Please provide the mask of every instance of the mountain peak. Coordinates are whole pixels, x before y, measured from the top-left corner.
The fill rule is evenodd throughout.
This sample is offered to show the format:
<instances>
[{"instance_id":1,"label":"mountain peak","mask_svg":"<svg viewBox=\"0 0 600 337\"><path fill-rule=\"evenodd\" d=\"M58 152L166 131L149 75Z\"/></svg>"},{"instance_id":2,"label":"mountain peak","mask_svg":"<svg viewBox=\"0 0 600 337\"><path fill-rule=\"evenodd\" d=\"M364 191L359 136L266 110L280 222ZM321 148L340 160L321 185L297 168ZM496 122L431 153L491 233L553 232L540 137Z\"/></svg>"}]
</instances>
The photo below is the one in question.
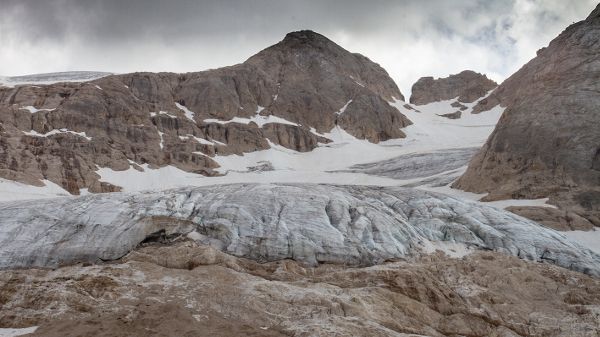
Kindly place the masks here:
<instances>
[{"instance_id":1,"label":"mountain peak","mask_svg":"<svg viewBox=\"0 0 600 337\"><path fill-rule=\"evenodd\" d=\"M264 56L265 52L270 53L283 53L300 51L319 51L320 53L331 54L350 54L350 53L325 36L311 30L300 30L287 33L283 40L267 48L250 58L250 59L254 58L258 55Z\"/></svg>"},{"instance_id":2,"label":"mountain peak","mask_svg":"<svg viewBox=\"0 0 600 337\"><path fill-rule=\"evenodd\" d=\"M342 107L357 91L368 90L388 101L396 99L405 100L397 86L382 67L362 55L350 52L325 36L310 30L299 30L287 34L283 40L263 50L249 58L245 63L258 68L270 77L279 79L284 71L289 73L287 79L303 83L294 83L295 90L299 89L298 85L307 86L307 92L311 92L315 87L327 91L332 88L337 92L329 94L343 100ZM340 83L344 83L343 88L340 87Z\"/></svg>"},{"instance_id":3,"label":"mountain peak","mask_svg":"<svg viewBox=\"0 0 600 337\"><path fill-rule=\"evenodd\" d=\"M288 40L302 40L309 41L318 40L322 40L331 41L324 36L311 30L300 30L298 31L291 32L285 35L284 41Z\"/></svg>"}]
</instances>

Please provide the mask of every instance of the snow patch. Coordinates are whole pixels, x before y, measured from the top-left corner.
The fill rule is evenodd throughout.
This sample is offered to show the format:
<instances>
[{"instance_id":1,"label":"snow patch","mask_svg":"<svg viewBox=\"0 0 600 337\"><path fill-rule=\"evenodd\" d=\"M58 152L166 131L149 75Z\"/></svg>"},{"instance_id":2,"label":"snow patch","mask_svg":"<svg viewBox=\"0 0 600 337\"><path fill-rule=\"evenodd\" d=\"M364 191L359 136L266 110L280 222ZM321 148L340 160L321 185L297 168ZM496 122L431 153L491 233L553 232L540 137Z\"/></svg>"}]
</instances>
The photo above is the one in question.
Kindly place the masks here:
<instances>
[{"instance_id":1,"label":"snow patch","mask_svg":"<svg viewBox=\"0 0 600 337\"><path fill-rule=\"evenodd\" d=\"M108 167L100 168L95 172L100 176L100 182L107 182L122 187L124 192L149 190L162 189L166 186L171 187L185 186L194 180L202 180L204 176L197 174L189 173L172 166L167 166L155 169L150 168L148 164L140 164L140 166L145 171L141 172L132 167L122 171L115 171Z\"/></svg>"},{"instance_id":2,"label":"snow patch","mask_svg":"<svg viewBox=\"0 0 600 337\"><path fill-rule=\"evenodd\" d=\"M187 136L180 136L178 137L182 140L186 140L190 138L194 139L196 141L201 144L206 145L214 145L214 142L201 138L195 136L190 134L185 135Z\"/></svg>"},{"instance_id":3,"label":"snow patch","mask_svg":"<svg viewBox=\"0 0 600 337\"><path fill-rule=\"evenodd\" d=\"M50 198L62 196L71 196L68 192L58 185L48 180L43 180L44 186L35 186L1 178L0 179L0 201L9 201L31 199Z\"/></svg>"},{"instance_id":4,"label":"snow patch","mask_svg":"<svg viewBox=\"0 0 600 337\"><path fill-rule=\"evenodd\" d=\"M164 111L159 111L160 116L161 115L165 115L171 118L177 118L177 116L169 114L168 112Z\"/></svg>"},{"instance_id":5,"label":"snow patch","mask_svg":"<svg viewBox=\"0 0 600 337\"><path fill-rule=\"evenodd\" d=\"M217 145L223 146L227 146L228 145L224 143L216 140L215 139L211 139L212 142Z\"/></svg>"},{"instance_id":6,"label":"snow patch","mask_svg":"<svg viewBox=\"0 0 600 337\"><path fill-rule=\"evenodd\" d=\"M28 110L31 114L36 113L40 111L53 111L56 109L38 109L32 106L25 106L18 109L23 110Z\"/></svg>"},{"instance_id":7,"label":"snow patch","mask_svg":"<svg viewBox=\"0 0 600 337\"><path fill-rule=\"evenodd\" d=\"M160 141L159 145L161 150L164 148L164 142L163 135L165 134L157 129L158 135L159 133Z\"/></svg>"},{"instance_id":8,"label":"snow patch","mask_svg":"<svg viewBox=\"0 0 600 337\"><path fill-rule=\"evenodd\" d=\"M572 231L560 232L563 234L570 240L577 243L582 246L589 249L595 253L600 254L600 230L595 229L590 231Z\"/></svg>"},{"instance_id":9,"label":"snow patch","mask_svg":"<svg viewBox=\"0 0 600 337\"><path fill-rule=\"evenodd\" d=\"M41 134L33 130L29 131L21 131L25 134L30 136L39 137L48 137L57 134L61 134L68 133L76 135L84 138L89 141L91 141L93 137L88 137L85 132L77 132L73 131L63 128L59 129L55 129L48 132L44 134Z\"/></svg>"},{"instance_id":10,"label":"snow patch","mask_svg":"<svg viewBox=\"0 0 600 337\"><path fill-rule=\"evenodd\" d=\"M558 208L554 205L548 204L549 198L541 198L539 199L509 199L486 202L484 203L499 208L505 209L512 206L520 206L537 207Z\"/></svg>"},{"instance_id":11,"label":"snow patch","mask_svg":"<svg viewBox=\"0 0 600 337\"><path fill-rule=\"evenodd\" d=\"M37 330L38 326L32 326L34 327L22 328L0 328L0 337L13 337L20 336L33 333Z\"/></svg>"},{"instance_id":12,"label":"snow patch","mask_svg":"<svg viewBox=\"0 0 600 337\"><path fill-rule=\"evenodd\" d=\"M353 76L349 76L356 84L362 87L365 87L365 85L357 81Z\"/></svg>"},{"instance_id":13,"label":"snow patch","mask_svg":"<svg viewBox=\"0 0 600 337\"><path fill-rule=\"evenodd\" d=\"M204 123L210 123L227 124L231 123L248 124L252 122L256 123L261 129L265 124L274 123L291 125L295 126L299 126L299 124L289 121L283 118L272 115L266 116L262 116L258 114L249 118L235 117L230 120L206 119L205 118Z\"/></svg>"},{"instance_id":14,"label":"snow patch","mask_svg":"<svg viewBox=\"0 0 600 337\"><path fill-rule=\"evenodd\" d=\"M317 130L313 127L311 127L310 130L310 132L314 134L315 135L322 137L325 137L324 134L322 134L316 131Z\"/></svg>"},{"instance_id":15,"label":"snow patch","mask_svg":"<svg viewBox=\"0 0 600 337\"><path fill-rule=\"evenodd\" d=\"M352 101L352 99L350 99L340 110L335 113L339 115L340 115L344 113L347 108Z\"/></svg>"},{"instance_id":16,"label":"snow patch","mask_svg":"<svg viewBox=\"0 0 600 337\"><path fill-rule=\"evenodd\" d=\"M419 111L409 109L405 107L406 102L398 100L389 104L395 107L414 123L403 129L407 136L402 145L413 148L413 152L450 148L460 148L482 146L495 127L505 108L497 106L488 111L472 115L471 110L475 103L465 104L469 108L463 112L460 119L449 119L438 115L457 111L450 105L455 99L444 101L418 106Z\"/></svg>"},{"instance_id":17,"label":"snow patch","mask_svg":"<svg viewBox=\"0 0 600 337\"><path fill-rule=\"evenodd\" d=\"M158 114L155 112L150 112L150 116L152 117L156 117L157 115L165 115L171 118L177 118L177 116L169 114L168 112L164 111L159 111L159 113Z\"/></svg>"},{"instance_id":18,"label":"snow patch","mask_svg":"<svg viewBox=\"0 0 600 337\"><path fill-rule=\"evenodd\" d=\"M177 108L178 108L184 112L186 118L195 123L194 117L195 115L195 113L191 111L186 107L176 102L175 104Z\"/></svg>"}]
</instances>

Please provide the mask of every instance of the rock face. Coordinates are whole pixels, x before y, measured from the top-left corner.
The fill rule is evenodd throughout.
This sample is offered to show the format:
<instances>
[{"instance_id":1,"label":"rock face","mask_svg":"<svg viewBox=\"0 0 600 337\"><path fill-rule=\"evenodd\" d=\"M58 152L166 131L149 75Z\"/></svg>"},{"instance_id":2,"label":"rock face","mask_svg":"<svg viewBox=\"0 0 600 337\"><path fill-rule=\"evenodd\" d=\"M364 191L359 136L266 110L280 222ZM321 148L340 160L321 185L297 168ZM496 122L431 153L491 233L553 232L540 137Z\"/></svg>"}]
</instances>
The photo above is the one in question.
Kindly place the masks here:
<instances>
[{"instance_id":1,"label":"rock face","mask_svg":"<svg viewBox=\"0 0 600 337\"><path fill-rule=\"evenodd\" d=\"M42 179L50 180L76 195L83 187L92 192L115 191L117 187L98 181L97 167L109 167L115 170L128 169L132 162L154 166L172 165L187 171L209 175L219 165L210 157L269 149L269 141L299 151L308 151L329 140L316 134L328 132L337 124L356 137L374 142L405 136L400 129L410 124L409 120L386 101L404 98L385 70L362 55L350 53L321 35L310 31L289 33L283 41L258 53L242 64L209 71L182 74L164 73L138 73L107 76L85 83L60 83L48 85L0 87L0 177L40 185Z\"/></svg>"},{"instance_id":2,"label":"rock face","mask_svg":"<svg viewBox=\"0 0 600 337\"><path fill-rule=\"evenodd\" d=\"M557 230L564 231L578 230L587 231L593 230L594 226L584 218L572 212L557 209L548 207L522 206L521 207L515 206L505 208L507 210Z\"/></svg>"},{"instance_id":3,"label":"rock face","mask_svg":"<svg viewBox=\"0 0 600 337\"><path fill-rule=\"evenodd\" d=\"M452 113L441 114L440 116L450 119L457 119L461 118L462 112L459 110L456 111Z\"/></svg>"},{"instance_id":4,"label":"rock face","mask_svg":"<svg viewBox=\"0 0 600 337\"><path fill-rule=\"evenodd\" d=\"M537 56L504 82L487 98L482 101L474 108L479 111L487 110L499 104L507 107L496 128L484 146L471 162L468 169L454 186L461 189L477 192L489 192L488 200L511 198L538 198L549 197L551 202L563 210L584 218L595 226L600 226L600 113L599 108L600 98L600 7L585 20L571 25L547 46L539 51Z\"/></svg>"},{"instance_id":5,"label":"rock face","mask_svg":"<svg viewBox=\"0 0 600 337\"><path fill-rule=\"evenodd\" d=\"M457 98L457 102L471 103L484 96L491 90L497 87L497 83L489 79L484 75L470 70L466 70L456 74L448 76L450 77L435 79L432 77L421 77L412 87L412 93L410 99L410 103L420 105Z\"/></svg>"},{"instance_id":6,"label":"rock face","mask_svg":"<svg viewBox=\"0 0 600 337\"><path fill-rule=\"evenodd\" d=\"M0 209L2 228L0 235L0 268L33 267L52 267L79 262L96 262L119 259L144 242L167 242L183 236L233 255L261 262L292 259L305 264L336 263L347 265L372 265L386 260L416 255L445 245L494 250L529 260L550 262L569 269L600 276L600 256L573 243L560 234L526 219L495 208L434 193L401 188L385 188L360 186L296 185L271 184L259 185L234 184L135 194L116 194L2 203Z\"/></svg>"}]
</instances>

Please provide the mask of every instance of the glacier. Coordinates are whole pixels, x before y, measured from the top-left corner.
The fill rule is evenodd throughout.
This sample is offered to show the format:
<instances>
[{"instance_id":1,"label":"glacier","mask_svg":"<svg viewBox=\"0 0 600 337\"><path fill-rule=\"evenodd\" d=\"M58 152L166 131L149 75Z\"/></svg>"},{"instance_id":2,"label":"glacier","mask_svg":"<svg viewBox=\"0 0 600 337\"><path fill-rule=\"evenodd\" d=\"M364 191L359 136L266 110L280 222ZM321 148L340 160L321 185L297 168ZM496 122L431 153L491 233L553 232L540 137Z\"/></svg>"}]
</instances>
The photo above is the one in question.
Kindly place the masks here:
<instances>
[{"instance_id":1,"label":"glacier","mask_svg":"<svg viewBox=\"0 0 600 337\"><path fill-rule=\"evenodd\" d=\"M119 259L146 241L158 241L164 244L179 240L193 240L233 255L262 262L291 259L310 265L325 263L364 266L426 253L441 243L458 244L467 249L493 250L533 261L542 261L600 277L600 255L578 245L558 232L516 215L496 208L442 194L400 187L352 186L308 184L231 184L133 193L114 193L50 199L17 201L0 203L0 268L55 267L81 262L98 263Z\"/></svg>"}]
</instances>

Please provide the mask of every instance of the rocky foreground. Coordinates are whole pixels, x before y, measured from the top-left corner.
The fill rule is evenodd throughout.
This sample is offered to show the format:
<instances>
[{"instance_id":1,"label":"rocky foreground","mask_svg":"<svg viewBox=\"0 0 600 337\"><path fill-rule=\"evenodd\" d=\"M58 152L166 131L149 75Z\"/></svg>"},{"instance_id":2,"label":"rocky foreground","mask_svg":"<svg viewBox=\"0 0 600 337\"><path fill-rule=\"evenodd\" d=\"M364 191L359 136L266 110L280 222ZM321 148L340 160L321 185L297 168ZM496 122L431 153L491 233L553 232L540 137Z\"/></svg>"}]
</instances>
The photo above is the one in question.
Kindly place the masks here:
<instances>
[{"instance_id":1,"label":"rocky foreground","mask_svg":"<svg viewBox=\"0 0 600 337\"><path fill-rule=\"evenodd\" d=\"M495 252L478 252L459 259L448 257L441 253L369 267L355 268L325 264L312 268L290 260L265 263L234 257L191 241L184 241L169 245L146 243L123 258L110 264L69 266L52 270L40 269L0 271L0 326L21 327L40 326L31 336L62 337L68 330L70 336L352 336L471 336L475 337L560 336L597 337L600 330L600 280L548 264L533 263Z\"/></svg>"}]
</instances>

